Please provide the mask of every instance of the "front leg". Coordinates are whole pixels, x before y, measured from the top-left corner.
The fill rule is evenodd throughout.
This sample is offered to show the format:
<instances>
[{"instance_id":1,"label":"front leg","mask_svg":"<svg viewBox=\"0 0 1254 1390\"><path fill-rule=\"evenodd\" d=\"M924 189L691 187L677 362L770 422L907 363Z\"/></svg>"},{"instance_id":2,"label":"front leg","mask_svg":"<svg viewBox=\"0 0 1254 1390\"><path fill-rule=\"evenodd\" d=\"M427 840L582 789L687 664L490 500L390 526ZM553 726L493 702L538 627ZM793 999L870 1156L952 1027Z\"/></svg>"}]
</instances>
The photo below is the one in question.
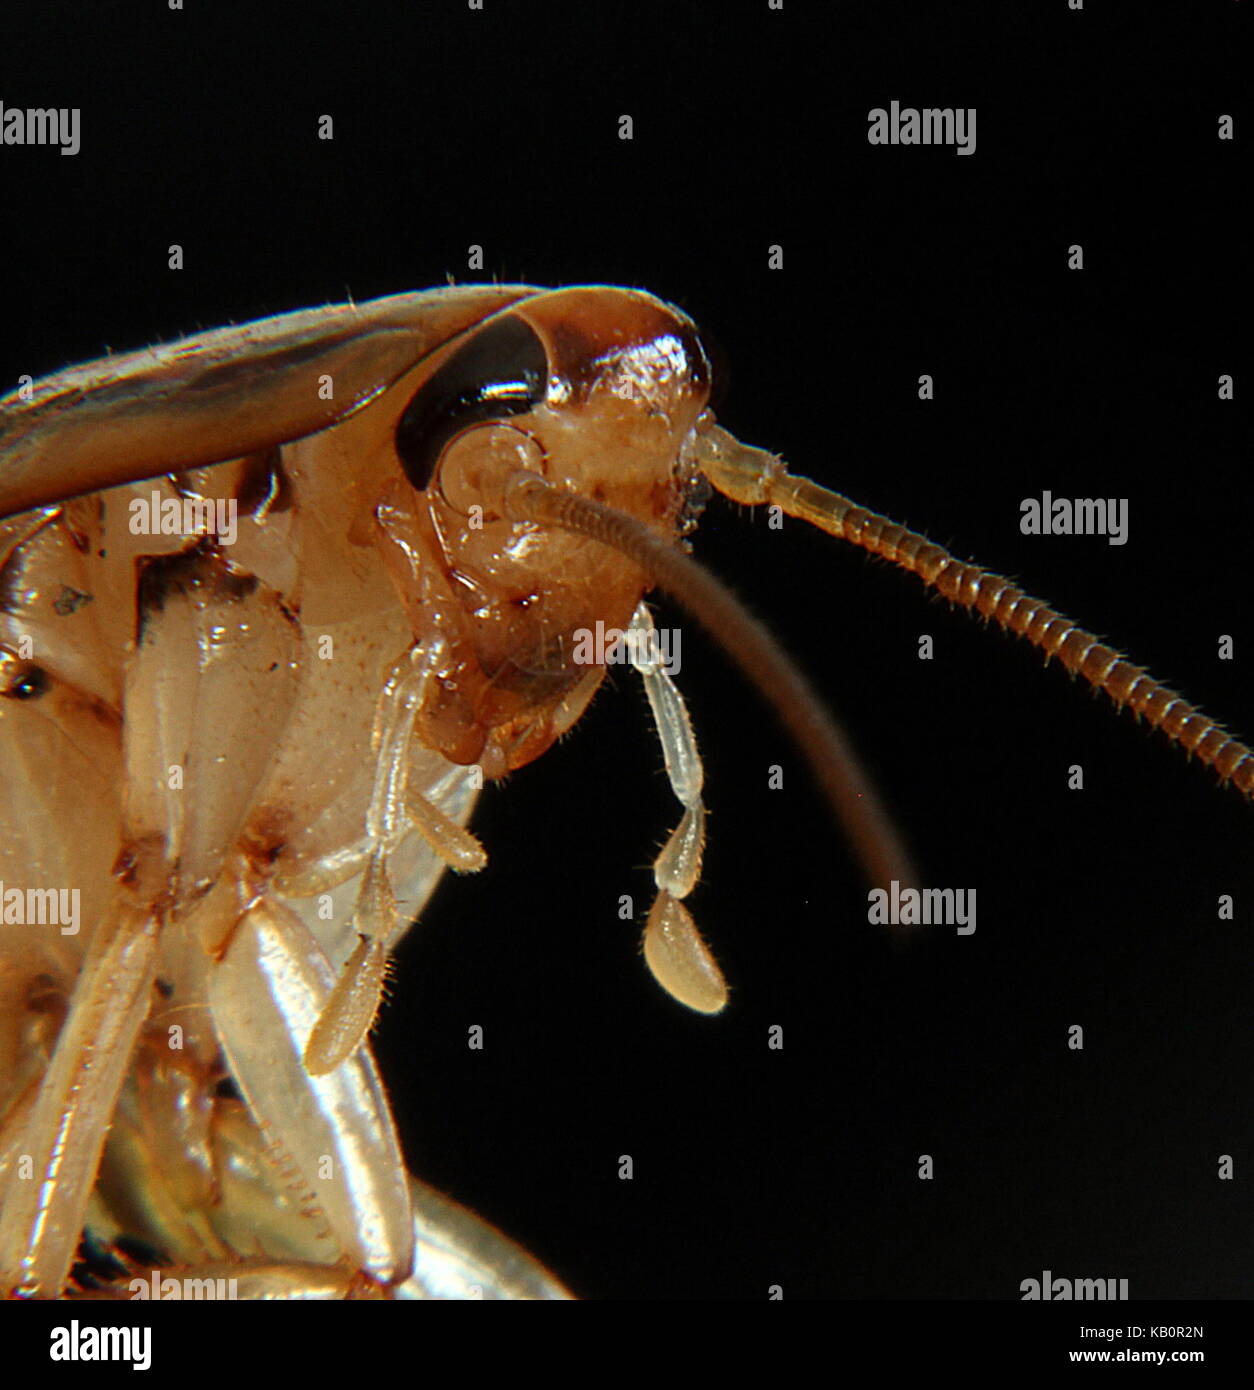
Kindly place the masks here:
<instances>
[{"instance_id":1,"label":"front leg","mask_svg":"<svg viewBox=\"0 0 1254 1390\"><path fill-rule=\"evenodd\" d=\"M308 1039L303 1060L310 1075L318 1078L331 1072L361 1045L375 1018L382 995L389 944L397 932L397 909L388 868L388 857L409 825L407 806L410 743L416 718L446 651L444 641L437 640L425 647L414 647L395 663L377 703L372 744L376 760L374 781L366 815L368 854L355 904L353 925L359 940Z\"/></svg>"}]
</instances>

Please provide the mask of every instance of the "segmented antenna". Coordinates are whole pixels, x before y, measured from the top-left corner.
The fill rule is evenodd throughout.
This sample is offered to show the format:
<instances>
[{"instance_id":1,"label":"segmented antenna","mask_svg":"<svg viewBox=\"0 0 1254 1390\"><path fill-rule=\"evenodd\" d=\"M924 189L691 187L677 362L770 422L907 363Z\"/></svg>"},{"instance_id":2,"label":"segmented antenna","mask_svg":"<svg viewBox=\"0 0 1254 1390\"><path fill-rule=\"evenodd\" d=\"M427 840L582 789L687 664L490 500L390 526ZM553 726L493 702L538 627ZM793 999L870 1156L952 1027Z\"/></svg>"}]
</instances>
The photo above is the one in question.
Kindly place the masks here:
<instances>
[{"instance_id":1,"label":"segmented antenna","mask_svg":"<svg viewBox=\"0 0 1254 1390\"><path fill-rule=\"evenodd\" d=\"M698 437L697 462L714 487L730 499L748 505L775 504L788 514L910 571L956 605L979 614L1011 634L1024 639L1111 699L1118 709L1127 709L1217 772L1222 782L1232 782L1247 799L1254 800L1254 753L1205 714L1093 635L1004 577L958 559L929 539L805 478L789 474L781 458L741 444L716 425Z\"/></svg>"}]
</instances>

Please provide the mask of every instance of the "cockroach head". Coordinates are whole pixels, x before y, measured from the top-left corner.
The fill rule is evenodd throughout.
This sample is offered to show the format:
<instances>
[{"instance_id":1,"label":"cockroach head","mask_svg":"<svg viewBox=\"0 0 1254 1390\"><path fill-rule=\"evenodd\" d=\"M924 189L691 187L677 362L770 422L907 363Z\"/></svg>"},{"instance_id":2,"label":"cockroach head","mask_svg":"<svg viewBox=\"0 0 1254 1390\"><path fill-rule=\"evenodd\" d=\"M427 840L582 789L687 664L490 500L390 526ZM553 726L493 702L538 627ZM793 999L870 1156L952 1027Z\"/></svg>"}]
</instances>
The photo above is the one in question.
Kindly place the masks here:
<instances>
[{"instance_id":1,"label":"cockroach head","mask_svg":"<svg viewBox=\"0 0 1254 1390\"><path fill-rule=\"evenodd\" d=\"M536 757L582 707L604 672L579 663L579 633L596 628L627 626L651 579L633 557L559 524L514 514L507 499L520 478L541 483L560 496L601 505L671 545L690 529L706 490L696 463L696 425L709 397L709 366L693 326L683 314L644 292L586 286L529 295L465 330L419 364L396 389L395 457L400 467L375 508L386 556L419 643L441 638L450 657L420 715L421 734L455 761L481 761L494 775Z\"/></svg>"},{"instance_id":2,"label":"cockroach head","mask_svg":"<svg viewBox=\"0 0 1254 1390\"><path fill-rule=\"evenodd\" d=\"M709 395L710 369L693 324L677 310L645 293L604 287L583 287L548 292L526 299L468 331L441 352L400 418L396 432L397 453L408 481L446 511L451 528L462 518L473 528L503 519L503 486L518 469L534 472L550 483L620 509L664 533L682 530L690 518L699 476L684 445Z\"/></svg>"}]
</instances>

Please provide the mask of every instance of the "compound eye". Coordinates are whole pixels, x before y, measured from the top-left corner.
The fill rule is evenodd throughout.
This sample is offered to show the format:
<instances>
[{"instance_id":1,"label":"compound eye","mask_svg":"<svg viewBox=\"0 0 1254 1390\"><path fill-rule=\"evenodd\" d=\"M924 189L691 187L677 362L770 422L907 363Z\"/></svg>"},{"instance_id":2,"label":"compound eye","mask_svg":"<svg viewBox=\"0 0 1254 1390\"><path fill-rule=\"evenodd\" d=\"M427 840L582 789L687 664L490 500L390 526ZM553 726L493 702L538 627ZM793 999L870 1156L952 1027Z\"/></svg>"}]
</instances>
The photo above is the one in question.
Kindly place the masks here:
<instances>
[{"instance_id":1,"label":"compound eye","mask_svg":"<svg viewBox=\"0 0 1254 1390\"><path fill-rule=\"evenodd\" d=\"M476 332L448 358L415 393L397 425L395 437L397 452L408 481L417 490L426 490L447 444L472 425L501 420L529 411L544 400L549 366L544 348L533 329L517 315L505 315Z\"/></svg>"}]
</instances>

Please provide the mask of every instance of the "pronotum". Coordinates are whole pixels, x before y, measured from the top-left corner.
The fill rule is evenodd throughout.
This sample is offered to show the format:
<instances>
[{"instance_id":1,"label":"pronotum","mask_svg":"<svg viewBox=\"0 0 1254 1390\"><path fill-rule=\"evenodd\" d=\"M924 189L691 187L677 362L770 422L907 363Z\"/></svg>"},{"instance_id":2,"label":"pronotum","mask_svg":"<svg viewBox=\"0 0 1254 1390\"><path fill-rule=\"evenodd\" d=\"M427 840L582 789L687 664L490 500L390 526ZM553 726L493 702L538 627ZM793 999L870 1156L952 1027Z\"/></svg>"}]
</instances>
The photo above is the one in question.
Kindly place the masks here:
<instances>
[{"instance_id":1,"label":"pronotum","mask_svg":"<svg viewBox=\"0 0 1254 1390\"><path fill-rule=\"evenodd\" d=\"M482 869L486 850L466 828L479 787L535 759L577 722L605 675L603 647L589 661L582 634L620 631L652 709L679 821L657 859L642 948L652 974L682 1005L716 1014L728 999L721 972L683 903L699 878L705 834L701 765L682 698L657 656L645 594L666 589L723 640L805 750L873 885L915 881L906 852L840 731L774 641L686 551L710 488L745 506L769 505L911 571L947 599L1028 641L1251 794L1254 754L1139 668L1012 584L788 471L776 456L738 444L708 412L709 369L694 326L677 310L637 290L457 287L281 316L27 382L0 403L0 881L39 930L0 938L0 1276L10 1296L55 1296L80 1289L70 1272L84 1234L113 1260L115 1288L136 1272L134 1241L185 1278L235 1277L240 1296L563 1296L564 1290L517 1246L407 1174L368 1038L390 953L444 872Z\"/></svg>"}]
</instances>

